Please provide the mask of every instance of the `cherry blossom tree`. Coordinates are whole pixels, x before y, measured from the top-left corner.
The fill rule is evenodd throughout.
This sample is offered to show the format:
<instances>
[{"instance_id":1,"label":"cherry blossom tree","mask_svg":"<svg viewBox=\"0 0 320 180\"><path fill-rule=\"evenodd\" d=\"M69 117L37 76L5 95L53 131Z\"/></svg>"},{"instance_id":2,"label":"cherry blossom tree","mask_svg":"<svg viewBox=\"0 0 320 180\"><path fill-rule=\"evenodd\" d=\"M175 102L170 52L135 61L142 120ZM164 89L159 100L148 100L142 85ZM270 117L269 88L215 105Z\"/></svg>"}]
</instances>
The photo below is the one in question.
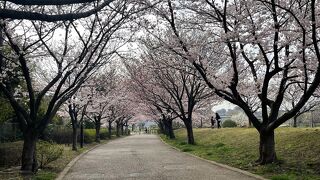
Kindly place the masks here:
<instances>
[{"instance_id":1,"label":"cherry blossom tree","mask_svg":"<svg viewBox=\"0 0 320 180\"><path fill-rule=\"evenodd\" d=\"M67 111L69 115L71 121L72 129L72 150L76 151L77 149L77 139L78 135L77 130L80 122L81 123L82 123L85 116L87 107L90 100L86 100L86 97L87 99L88 95L83 96L79 95L81 91L72 96L67 102ZM82 145L83 138L83 129L81 128L80 138L81 146L82 148L83 144Z\"/></svg>"},{"instance_id":2,"label":"cherry blossom tree","mask_svg":"<svg viewBox=\"0 0 320 180\"><path fill-rule=\"evenodd\" d=\"M140 108L138 110L148 115L151 119L155 119L158 124L161 133L163 133L169 137L169 138L174 139L175 137L174 132L172 126L172 122L174 118L172 118L172 114L168 108L165 104L169 104L173 103L171 99L167 93L161 93L160 89L149 85L145 78L145 74L138 72L142 72L140 68L136 69L131 66L127 66L130 73L131 78L131 82L129 85L129 89L133 95L132 102L139 105ZM162 98L156 98L160 96ZM162 103L164 101L167 103Z\"/></svg>"},{"instance_id":3,"label":"cherry blossom tree","mask_svg":"<svg viewBox=\"0 0 320 180\"><path fill-rule=\"evenodd\" d=\"M319 27L319 4L315 0L307 1L266 1L262 0L230 1L215 2L211 1L173 1L169 0L158 6L155 10L162 22L166 22L166 27L171 30L174 39L169 42L161 38L161 42L171 51L187 60L196 68L208 86L218 96L242 108L254 127L258 130L260 137L259 155L258 163L263 164L271 163L277 160L275 149L274 130L299 112L313 95L320 82L320 74ZM297 98L297 103L284 114L279 113L283 104L285 94L294 84L303 87L303 92ZM245 99L248 95L255 96L263 115L261 120L255 115L253 109Z\"/></svg>"},{"instance_id":4,"label":"cherry blossom tree","mask_svg":"<svg viewBox=\"0 0 320 180\"><path fill-rule=\"evenodd\" d=\"M3 43L4 47L9 47L10 51L6 57L1 56L2 59L21 69L20 73L27 90L24 94L23 98L27 100L27 104L24 104L15 96L16 92L10 91L10 87L5 81L11 69L1 69L1 78L0 89L10 102L19 120L19 123L24 136L24 144L22 156L22 170L31 171L36 171L37 167L35 157L35 148L38 137L43 131L54 116L62 104L75 94L81 86L97 69L110 61L115 56L115 52L131 37L120 36L123 25L129 21L129 17L137 11L135 6L128 7L124 4L120 3L110 7L101 14L109 14L108 17L101 18L98 16L93 17L84 21L53 23L17 21L1 21L1 27L3 30L5 38ZM44 116L39 116L39 108L45 97L49 102Z\"/></svg>"},{"instance_id":5,"label":"cherry blossom tree","mask_svg":"<svg viewBox=\"0 0 320 180\"><path fill-rule=\"evenodd\" d=\"M146 90L140 91L149 95L146 99L152 102L153 101L152 105L162 114L163 118L168 120L167 123L171 123L170 127L172 133L172 117L168 118L168 114L173 113L173 116L179 117L184 123L187 129L188 141L189 145L195 143L193 135L192 119L194 110L200 107L202 101L208 100L213 95L206 86L204 82L199 77L195 75L196 70L192 67L188 66L186 62L182 63L178 56L171 56L170 52L166 51L166 49L159 49L153 48L159 45L157 44L153 44L148 42L144 43L145 53L139 60L141 64L138 68L141 74L136 74L136 78L142 77L144 79L138 81L139 85Z\"/></svg>"},{"instance_id":6,"label":"cherry blossom tree","mask_svg":"<svg viewBox=\"0 0 320 180\"><path fill-rule=\"evenodd\" d=\"M294 106L295 108L296 103L298 103L299 99L303 93L303 89L297 85L292 85L287 91L285 95L284 96L284 100L285 102L283 106L285 111L290 111ZM313 111L319 104L319 98L317 94L318 93L318 89L315 94L311 97L310 98L306 104L293 116L293 127L297 127L297 122L299 117L304 114L308 112Z\"/></svg>"},{"instance_id":7,"label":"cherry blossom tree","mask_svg":"<svg viewBox=\"0 0 320 180\"><path fill-rule=\"evenodd\" d=\"M91 81L87 82L90 84L90 91L91 97L87 111L87 117L92 120L95 124L96 136L95 140L96 142L100 142L100 130L102 122L104 119L108 118L109 114L109 107L117 100L116 96L117 92L117 84L116 86L117 80L115 68L108 71L110 72L104 72L103 74L99 74L89 80Z\"/></svg>"}]
</instances>

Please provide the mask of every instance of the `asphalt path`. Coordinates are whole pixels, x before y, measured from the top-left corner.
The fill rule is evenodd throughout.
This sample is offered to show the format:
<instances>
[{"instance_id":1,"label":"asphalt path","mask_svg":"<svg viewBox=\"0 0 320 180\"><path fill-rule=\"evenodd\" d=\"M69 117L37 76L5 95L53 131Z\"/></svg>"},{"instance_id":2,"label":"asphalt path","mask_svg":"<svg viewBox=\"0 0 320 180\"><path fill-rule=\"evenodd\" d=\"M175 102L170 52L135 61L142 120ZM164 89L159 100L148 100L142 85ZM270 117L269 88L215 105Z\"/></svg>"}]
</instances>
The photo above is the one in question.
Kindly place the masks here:
<instances>
[{"instance_id":1,"label":"asphalt path","mask_svg":"<svg viewBox=\"0 0 320 180\"><path fill-rule=\"evenodd\" d=\"M158 136L142 134L143 135L134 135L112 141L106 144L100 146L89 152L78 160L71 168L64 178L65 179L84 180L91 179L129 180L203 180L250 180L255 178L242 173L227 169L180 152L163 143Z\"/></svg>"}]
</instances>

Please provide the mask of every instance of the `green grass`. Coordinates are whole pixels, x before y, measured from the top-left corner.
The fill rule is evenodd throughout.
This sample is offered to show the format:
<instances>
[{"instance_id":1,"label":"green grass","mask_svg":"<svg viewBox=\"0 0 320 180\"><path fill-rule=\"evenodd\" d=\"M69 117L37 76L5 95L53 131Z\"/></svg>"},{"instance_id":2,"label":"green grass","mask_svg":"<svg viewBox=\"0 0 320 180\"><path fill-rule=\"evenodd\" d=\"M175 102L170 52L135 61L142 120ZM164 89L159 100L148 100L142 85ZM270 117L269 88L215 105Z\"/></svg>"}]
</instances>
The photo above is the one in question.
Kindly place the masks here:
<instances>
[{"instance_id":1,"label":"green grass","mask_svg":"<svg viewBox=\"0 0 320 180\"><path fill-rule=\"evenodd\" d=\"M312 179L320 179L320 129L302 128L278 128L276 131L276 150L279 161L279 163L263 166L257 165L253 162L258 158L258 149L259 137L257 131L252 128L225 128L221 129L194 129L194 133L196 145L188 145L186 142L186 131L182 129L175 131L176 140L172 140L166 139L163 135L162 137L166 142L178 148L182 151L196 155L200 157L225 164L255 173L271 179L278 180L291 179L289 180Z\"/></svg>"}]
</instances>

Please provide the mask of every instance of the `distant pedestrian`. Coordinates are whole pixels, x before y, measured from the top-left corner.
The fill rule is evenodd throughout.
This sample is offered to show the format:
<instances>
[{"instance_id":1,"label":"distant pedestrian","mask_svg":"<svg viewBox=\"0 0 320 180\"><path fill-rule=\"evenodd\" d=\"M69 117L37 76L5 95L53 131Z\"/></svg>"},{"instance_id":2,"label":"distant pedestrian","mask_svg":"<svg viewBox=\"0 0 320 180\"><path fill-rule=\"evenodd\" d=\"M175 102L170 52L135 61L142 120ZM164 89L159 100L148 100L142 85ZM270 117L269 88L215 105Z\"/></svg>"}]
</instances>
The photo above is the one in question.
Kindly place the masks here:
<instances>
[{"instance_id":1,"label":"distant pedestrian","mask_svg":"<svg viewBox=\"0 0 320 180\"><path fill-rule=\"evenodd\" d=\"M215 120L213 116L211 118L211 128L214 128L215 122Z\"/></svg>"},{"instance_id":2,"label":"distant pedestrian","mask_svg":"<svg viewBox=\"0 0 320 180\"><path fill-rule=\"evenodd\" d=\"M145 132L147 135L148 130L149 129L145 128Z\"/></svg>"},{"instance_id":3,"label":"distant pedestrian","mask_svg":"<svg viewBox=\"0 0 320 180\"><path fill-rule=\"evenodd\" d=\"M215 118L217 122L218 128L218 129L221 128L221 124L220 126L221 121L220 120L221 118L218 113L216 113Z\"/></svg>"}]
</instances>

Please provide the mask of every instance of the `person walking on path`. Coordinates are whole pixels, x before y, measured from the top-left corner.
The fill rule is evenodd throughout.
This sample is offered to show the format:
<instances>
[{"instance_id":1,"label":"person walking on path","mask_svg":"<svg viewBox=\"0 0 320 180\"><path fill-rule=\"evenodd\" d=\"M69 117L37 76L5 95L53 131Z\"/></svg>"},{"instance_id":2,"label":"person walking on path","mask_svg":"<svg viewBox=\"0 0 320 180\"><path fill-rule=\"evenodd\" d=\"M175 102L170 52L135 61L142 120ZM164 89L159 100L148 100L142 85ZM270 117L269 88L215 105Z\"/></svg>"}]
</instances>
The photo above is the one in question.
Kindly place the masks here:
<instances>
[{"instance_id":1,"label":"person walking on path","mask_svg":"<svg viewBox=\"0 0 320 180\"><path fill-rule=\"evenodd\" d=\"M211 128L214 128L215 122L213 115L211 118Z\"/></svg>"},{"instance_id":2,"label":"person walking on path","mask_svg":"<svg viewBox=\"0 0 320 180\"><path fill-rule=\"evenodd\" d=\"M217 122L218 128L218 129L221 128L221 124L220 126L221 121L220 120L221 118L218 113L216 113L215 118Z\"/></svg>"}]
</instances>

